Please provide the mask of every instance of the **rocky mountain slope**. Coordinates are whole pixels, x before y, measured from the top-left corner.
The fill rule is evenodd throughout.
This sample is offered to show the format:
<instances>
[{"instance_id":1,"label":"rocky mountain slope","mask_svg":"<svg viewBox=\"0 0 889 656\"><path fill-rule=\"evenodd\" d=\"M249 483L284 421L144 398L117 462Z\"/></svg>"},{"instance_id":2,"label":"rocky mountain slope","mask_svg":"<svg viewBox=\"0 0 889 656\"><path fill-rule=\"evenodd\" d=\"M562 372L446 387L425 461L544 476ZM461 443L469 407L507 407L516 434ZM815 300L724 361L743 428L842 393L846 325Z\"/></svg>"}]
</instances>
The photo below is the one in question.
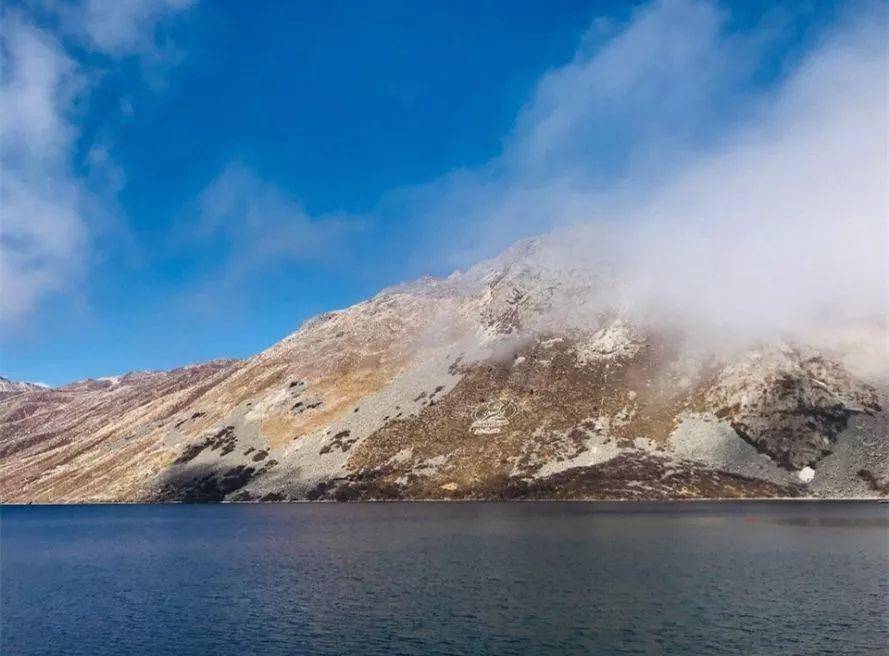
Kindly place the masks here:
<instances>
[{"instance_id":1,"label":"rocky mountain slope","mask_svg":"<svg viewBox=\"0 0 889 656\"><path fill-rule=\"evenodd\" d=\"M719 352L694 348L674 330L645 328L615 302L621 284L601 268L594 273L543 238L520 242L498 258L446 279L427 279L385 291L365 303L314 318L280 343L245 361L216 361L160 373L134 373L51 389L28 388L0 394L0 498L3 502L228 501L319 499L527 499L842 496L889 496L889 387L884 376L855 374L840 351L829 354L784 341Z\"/></svg>"},{"instance_id":2,"label":"rocky mountain slope","mask_svg":"<svg viewBox=\"0 0 889 656\"><path fill-rule=\"evenodd\" d=\"M25 392L38 390L46 388L43 384L20 381L14 381L0 376L0 400Z\"/></svg>"}]
</instances>

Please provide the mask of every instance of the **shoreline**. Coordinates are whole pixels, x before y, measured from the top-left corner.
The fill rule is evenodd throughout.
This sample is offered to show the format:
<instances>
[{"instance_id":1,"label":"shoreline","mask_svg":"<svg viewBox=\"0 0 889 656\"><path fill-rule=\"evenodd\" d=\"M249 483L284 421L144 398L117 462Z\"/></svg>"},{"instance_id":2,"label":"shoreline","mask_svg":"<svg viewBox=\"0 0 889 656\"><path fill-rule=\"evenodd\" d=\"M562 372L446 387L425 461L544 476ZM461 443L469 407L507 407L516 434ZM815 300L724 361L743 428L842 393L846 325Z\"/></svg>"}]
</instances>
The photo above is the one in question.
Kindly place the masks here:
<instances>
[{"instance_id":1,"label":"shoreline","mask_svg":"<svg viewBox=\"0 0 889 656\"><path fill-rule=\"evenodd\" d=\"M709 497L705 498L655 499L514 499L507 500L501 499L370 499L345 501L325 500L249 501L195 502L157 502L119 501L57 502L0 503L0 508L53 507L118 506L253 506L307 504L357 505L364 504L472 504L555 503L586 504L603 503L628 504L684 504L701 502L706 503L768 503L772 502L831 503L866 503L889 504L889 497L831 497L827 498L771 497L737 498L723 497Z\"/></svg>"}]
</instances>

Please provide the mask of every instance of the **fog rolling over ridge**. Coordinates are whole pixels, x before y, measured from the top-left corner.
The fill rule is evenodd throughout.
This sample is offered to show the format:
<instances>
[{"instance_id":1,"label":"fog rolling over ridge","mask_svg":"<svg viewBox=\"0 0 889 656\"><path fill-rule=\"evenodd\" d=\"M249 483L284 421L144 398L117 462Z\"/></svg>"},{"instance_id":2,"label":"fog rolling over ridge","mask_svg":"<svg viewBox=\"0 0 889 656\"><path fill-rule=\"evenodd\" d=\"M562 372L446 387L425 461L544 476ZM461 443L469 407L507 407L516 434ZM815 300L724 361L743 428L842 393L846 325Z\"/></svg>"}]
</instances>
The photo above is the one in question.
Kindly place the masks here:
<instances>
[{"instance_id":1,"label":"fog rolling over ridge","mask_svg":"<svg viewBox=\"0 0 889 656\"><path fill-rule=\"evenodd\" d=\"M647 199L620 226L627 232L612 243L606 235L602 248L615 250L627 269L633 306L658 319L726 335L769 339L782 334L811 335L811 331L852 322L886 320L889 297L889 269L887 183L887 83L885 32L868 25L816 52L778 92L759 123L736 134L725 147L703 157Z\"/></svg>"},{"instance_id":2,"label":"fog rolling over ridge","mask_svg":"<svg viewBox=\"0 0 889 656\"><path fill-rule=\"evenodd\" d=\"M786 337L801 338L829 347L839 330L861 329L852 339L866 339L885 352L889 293L889 255L887 35L884 4L860 4L787 70L770 91L752 97L725 89L739 73L725 60L738 53L755 56L759 41L747 44L725 34L725 17L710 4L665 1L640 8L626 28L587 54L582 47L572 63L545 76L498 159L480 170L462 172L429 187L419 206L421 216L465 226L467 250L453 253L450 234L442 247L458 261L486 248L485 243L503 245L518 235L569 226L563 249L553 253L594 274L606 273L620 281L620 298L600 298L605 305L619 304L638 320L670 325L710 347ZM598 165L610 145L588 135L590 122L609 121L630 132L621 175L603 179ZM696 119L704 133L710 129L709 107L732 105L739 118L718 138L696 143ZM672 26L686 39L676 43L663 35ZM691 87L679 83L680 73L700 83ZM681 100L673 116L672 93ZM653 88L664 97L648 98ZM630 118L612 116L624 110Z\"/></svg>"}]
</instances>

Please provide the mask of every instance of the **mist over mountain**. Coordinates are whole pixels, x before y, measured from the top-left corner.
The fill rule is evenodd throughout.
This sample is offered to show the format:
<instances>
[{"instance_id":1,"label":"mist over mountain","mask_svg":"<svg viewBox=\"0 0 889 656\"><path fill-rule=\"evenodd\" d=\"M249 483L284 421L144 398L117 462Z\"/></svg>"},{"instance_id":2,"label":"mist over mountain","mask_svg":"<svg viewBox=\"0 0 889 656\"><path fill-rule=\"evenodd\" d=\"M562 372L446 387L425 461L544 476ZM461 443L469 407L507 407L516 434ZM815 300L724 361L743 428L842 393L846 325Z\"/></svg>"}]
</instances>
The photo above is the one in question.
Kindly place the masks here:
<instances>
[{"instance_id":1,"label":"mist over mountain","mask_svg":"<svg viewBox=\"0 0 889 656\"><path fill-rule=\"evenodd\" d=\"M421 207L443 225L453 222L461 228L440 241L446 254L464 239L475 253L523 231L548 232L567 226L571 228L551 256L595 275L613 275L621 284L599 300L605 305L621 304L639 322L672 327L713 348L790 337L829 345L838 332L886 321L889 314L889 220L887 107L886 30L879 11L867 4L831 30L773 90L759 97L714 144L684 148L675 135L688 128L689 117L649 115L636 95L676 83L674 91L691 114L709 111L717 75L738 46L724 32L724 17L711 5L679 2L643 6L629 27L600 49L579 52L574 62L543 79L492 171L473 171L448 183L435 200ZM626 169L603 183L599 151L604 145L587 133L604 119L603 105L623 108L631 121L646 122L638 140L627 139ZM675 43L661 36L672 20L679 23L689 42ZM681 75L701 82L690 89L677 82ZM702 94L697 105L682 94Z\"/></svg>"}]
</instances>

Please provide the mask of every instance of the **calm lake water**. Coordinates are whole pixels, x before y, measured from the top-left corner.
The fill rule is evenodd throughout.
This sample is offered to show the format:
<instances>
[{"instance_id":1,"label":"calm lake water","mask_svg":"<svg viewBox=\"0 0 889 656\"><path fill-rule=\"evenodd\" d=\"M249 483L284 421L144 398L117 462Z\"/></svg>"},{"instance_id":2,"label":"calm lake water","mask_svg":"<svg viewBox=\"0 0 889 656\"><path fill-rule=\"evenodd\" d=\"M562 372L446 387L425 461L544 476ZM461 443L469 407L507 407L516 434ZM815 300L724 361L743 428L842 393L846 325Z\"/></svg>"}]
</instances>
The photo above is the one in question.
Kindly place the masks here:
<instances>
[{"instance_id":1,"label":"calm lake water","mask_svg":"<svg viewBox=\"0 0 889 656\"><path fill-rule=\"evenodd\" d=\"M178 655L303 654L856 654L889 654L889 506L872 503L775 503L643 504L599 503L326 504L193 506L4 507L0 512L0 562L2 609L0 652L11 655L174 654Z\"/></svg>"}]
</instances>

